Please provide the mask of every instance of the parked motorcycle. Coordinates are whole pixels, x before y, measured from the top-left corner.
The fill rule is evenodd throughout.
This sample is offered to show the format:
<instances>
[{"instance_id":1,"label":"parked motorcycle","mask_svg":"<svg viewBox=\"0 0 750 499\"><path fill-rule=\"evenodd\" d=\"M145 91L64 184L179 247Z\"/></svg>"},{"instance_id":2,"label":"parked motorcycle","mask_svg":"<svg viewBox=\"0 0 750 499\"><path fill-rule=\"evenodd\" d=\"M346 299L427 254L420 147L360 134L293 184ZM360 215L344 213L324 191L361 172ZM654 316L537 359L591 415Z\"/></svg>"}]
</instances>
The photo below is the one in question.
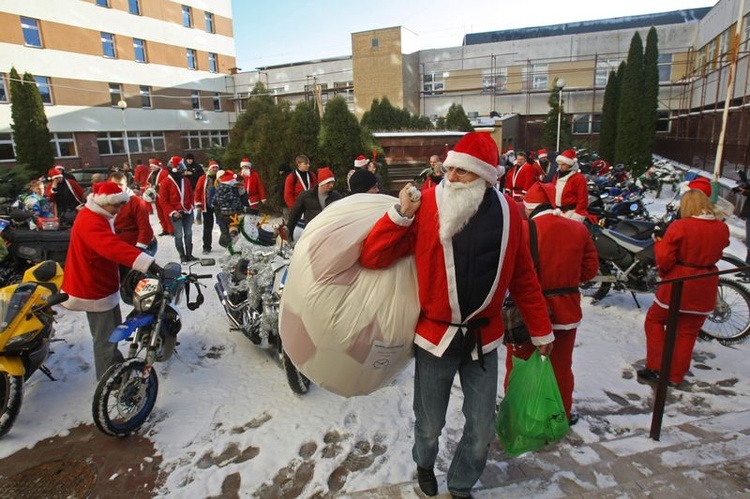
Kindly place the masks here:
<instances>
[{"instance_id":1,"label":"parked motorcycle","mask_svg":"<svg viewBox=\"0 0 750 499\"><path fill-rule=\"evenodd\" d=\"M19 413L22 401L24 384L35 371L39 370L54 382L51 372L44 364L50 353L49 345L54 333L55 313L51 306L67 301L68 295L59 292L63 276L62 268L54 261L45 261L34 266L26 271L21 282L0 289L0 314L2 318L0 334L0 437L9 432Z\"/></svg>"},{"instance_id":2,"label":"parked motorcycle","mask_svg":"<svg viewBox=\"0 0 750 499\"><path fill-rule=\"evenodd\" d=\"M658 224L648 221L622 220L610 229L587 223L599 256L599 274L591 281L581 285L583 294L592 297L595 303L603 299L612 289L630 291L636 303L640 307L635 292L655 292L658 274L655 263L653 234ZM701 337L705 339L715 339L724 344L731 344L741 342L750 335L750 291L740 283L729 278L720 277L716 306L713 312L708 315L701 331ZM726 253L722 259L736 266L738 258Z\"/></svg>"},{"instance_id":3,"label":"parked motorcycle","mask_svg":"<svg viewBox=\"0 0 750 499\"><path fill-rule=\"evenodd\" d=\"M285 224L273 228L280 242L273 249L255 244L253 249L246 247L241 256L233 260L225 272L218 273L215 289L228 317L233 325L232 330L241 332L254 344L271 352L279 361L286 375L289 386L293 392L300 395L309 392L310 380L298 371L284 351L279 332L279 306L285 283L292 250L288 242Z\"/></svg>"},{"instance_id":4,"label":"parked motorcycle","mask_svg":"<svg viewBox=\"0 0 750 499\"><path fill-rule=\"evenodd\" d=\"M158 389L158 381L154 363L168 360L174 352L177 342L177 335L182 326L181 317L176 305L180 303L182 294L186 294L187 308L195 311L204 301L199 280L214 277L210 274L200 275L192 273L193 264L189 265L187 273L183 273L179 263L171 262L166 264L160 276L149 276L133 270L126 276L121 289L122 300L134 306L133 310L111 335L108 341L116 343L130 338L130 344L127 358L122 362L112 365L104 374L97 385L92 406L93 417L96 425L103 433L113 436L127 436L139 429L147 419L155 405ZM190 303L190 287L192 283L197 293L196 300ZM215 264L214 259L201 259L198 263L203 266ZM143 351L143 357L137 357Z\"/></svg>"}]
</instances>

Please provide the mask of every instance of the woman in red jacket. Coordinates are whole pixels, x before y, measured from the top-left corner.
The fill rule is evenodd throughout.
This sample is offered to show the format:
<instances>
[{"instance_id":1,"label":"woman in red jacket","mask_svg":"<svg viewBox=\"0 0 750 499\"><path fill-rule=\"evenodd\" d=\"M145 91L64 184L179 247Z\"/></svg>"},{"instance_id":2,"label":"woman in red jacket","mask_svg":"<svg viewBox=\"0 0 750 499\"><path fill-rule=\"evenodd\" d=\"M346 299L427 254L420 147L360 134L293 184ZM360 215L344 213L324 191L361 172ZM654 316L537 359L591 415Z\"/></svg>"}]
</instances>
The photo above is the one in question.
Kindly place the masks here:
<instances>
[{"instance_id":1,"label":"woman in red jacket","mask_svg":"<svg viewBox=\"0 0 750 499\"><path fill-rule=\"evenodd\" d=\"M721 257L723 249L729 245L729 230L726 224L716 217L715 210L708 197L699 189L691 189L680 199L680 219L671 224L662 239L656 238L655 254L660 276L664 279L690 276L717 270L716 263ZM718 288L718 276L713 276L685 281L679 311L676 341L669 379L670 385L675 386L682 382L690 366L695 341L707 315L714 310ZM667 320L670 306L678 306L670 303L671 284L666 284L658 287L654 302L646 315L645 324L647 351L646 368L637 371L638 380L651 381L658 379L662 358Z\"/></svg>"}]
</instances>

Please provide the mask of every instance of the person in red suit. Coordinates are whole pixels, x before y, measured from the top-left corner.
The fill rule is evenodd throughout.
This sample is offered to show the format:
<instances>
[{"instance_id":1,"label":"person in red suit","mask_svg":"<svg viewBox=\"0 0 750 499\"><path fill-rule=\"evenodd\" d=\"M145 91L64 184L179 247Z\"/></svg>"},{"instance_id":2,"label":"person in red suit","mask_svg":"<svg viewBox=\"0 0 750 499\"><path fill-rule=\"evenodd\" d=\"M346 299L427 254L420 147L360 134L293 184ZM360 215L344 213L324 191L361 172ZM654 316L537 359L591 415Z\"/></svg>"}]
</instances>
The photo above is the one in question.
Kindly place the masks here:
<instances>
[{"instance_id":1,"label":"person in red suit","mask_svg":"<svg viewBox=\"0 0 750 499\"><path fill-rule=\"evenodd\" d=\"M116 344L108 341L112 332L122 321L120 309L120 281L118 264L144 272L160 273L161 269L154 261L154 257L123 241L113 231L113 219L130 198L114 182L99 182L94 185L84 207L80 211L71 230L70 243L65 265L62 290L70 296L63 306L72 311L85 311L93 340L96 376L98 380L112 364L122 361L123 357Z\"/></svg>"},{"instance_id":2,"label":"person in red suit","mask_svg":"<svg viewBox=\"0 0 750 499\"><path fill-rule=\"evenodd\" d=\"M137 159L133 174L133 181L135 185L137 185L142 194L149 185L148 180L150 171L148 166L144 165L141 159Z\"/></svg>"},{"instance_id":3,"label":"person in red suit","mask_svg":"<svg viewBox=\"0 0 750 499\"><path fill-rule=\"evenodd\" d=\"M317 185L317 179L315 174L310 171L310 162L308 157L304 155L298 155L296 158L297 169L290 173L286 178L284 190L284 197L286 205L290 210L294 205L297 198L302 192L310 189Z\"/></svg>"},{"instance_id":4,"label":"person in red suit","mask_svg":"<svg viewBox=\"0 0 750 499\"><path fill-rule=\"evenodd\" d=\"M61 165L57 165L48 171L48 176L50 180L45 187L45 196L54 207L54 211L57 216L61 218L68 212L75 212L84 202L84 194L83 190L73 177L65 172L65 167Z\"/></svg>"},{"instance_id":5,"label":"person in red suit","mask_svg":"<svg viewBox=\"0 0 750 499\"><path fill-rule=\"evenodd\" d=\"M186 263L198 260L192 255L193 245L192 239L193 211L193 190L190 181L183 177L186 166L181 156L173 156L169 162L170 173L159 185L159 195L162 200L163 206L172 223L175 245L180 257L181 263Z\"/></svg>"},{"instance_id":6,"label":"person in red suit","mask_svg":"<svg viewBox=\"0 0 750 499\"><path fill-rule=\"evenodd\" d=\"M413 254L415 258L421 311L416 327L415 344L415 379L414 383L415 441L412 452L417 468L419 488L428 496L436 495L438 487L434 472L439 437L443 428L455 376L459 376L463 393L464 430L447 474L448 491L455 496L467 497L484 470L490 443L495 437L494 422L498 375L497 347L502 343L503 328L501 308L507 290L516 298L535 345L544 355L551 350L552 330L541 289L534 273L530 252L524 241L522 218L512 199L494 188L499 169L499 155L496 143L488 133L470 132L459 141L444 162L445 178L436 188L422 191L421 201L411 198L412 187L409 183L399 194L399 201L375 225L363 243L360 262L365 268L384 269L402 257Z\"/></svg>"},{"instance_id":7,"label":"person in red suit","mask_svg":"<svg viewBox=\"0 0 750 499\"><path fill-rule=\"evenodd\" d=\"M429 159L430 171L427 176L422 185L421 189L424 190L437 186L442 180L444 175L443 168L443 164L440 160L439 155L432 155Z\"/></svg>"},{"instance_id":8,"label":"person in red suit","mask_svg":"<svg viewBox=\"0 0 750 499\"><path fill-rule=\"evenodd\" d=\"M173 235L173 227L170 219L164 208L163 202L158 193L159 184L165 179L167 178L169 172L159 160L153 158L149 160L149 165L150 173L148 179L149 185L157 191L155 203L156 207L157 215L162 231L158 236Z\"/></svg>"},{"instance_id":9,"label":"person in red suit","mask_svg":"<svg viewBox=\"0 0 750 499\"><path fill-rule=\"evenodd\" d=\"M527 241L531 244L529 225L533 223L536 230L537 266L537 275L551 315L555 347L551 353L550 358L568 418L574 424L578 417L571 412L574 377L572 369L573 351L577 330L582 318L581 299L578 286L594 277L598 271L598 254L587 229L584 225L561 216L554 209L555 188L550 184L537 183L530 188L523 202L529 222L525 223ZM531 343L517 344L507 344L505 388L513 367L512 356L529 359L535 348Z\"/></svg>"},{"instance_id":10,"label":"person in red suit","mask_svg":"<svg viewBox=\"0 0 750 499\"><path fill-rule=\"evenodd\" d=\"M252 210L258 210L261 204L265 205L267 201L266 194L262 181L258 172L254 169L252 164L248 158L243 158L240 163L241 169L240 175L243 180L243 186L245 191L248 195L248 201L249 205Z\"/></svg>"},{"instance_id":11,"label":"person in red suit","mask_svg":"<svg viewBox=\"0 0 750 499\"><path fill-rule=\"evenodd\" d=\"M695 275L717 270L716 264L721 257L723 251L729 244L729 230L727 225L718 218L714 207L704 192L698 187L687 191L680 200L680 218L668 226L663 238L655 237L655 257L661 279L669 279ZM646 314L645 325L647 355L645 368L637 371L638 380L653 381L658 379L661 366L666 330L666 325L670 307L679 306L676 342L670 372L669 383L677 387L683 380L690 366L695 341L706 317L714 310L717 297L719 276L684 281L681 304L670 303L671 283L658 286L654 302Z\"/></svg>"},{"instance_id":12,"label":"person in red suit","mask_svg":"<svg viewBox=\"0 0 750 499\"><path fill-rule=\"evenodd\" d=\"M556 156L556 161L558 165L557 173L552 181L555 186L556 192L555 202L557 207L561 210L565 217L581 222L587 218L588 200L588 192L587 181L584 175L580 173L575 150L566 150Z\"/></svg>"},{"instance_id":13,"label":"person in red suit","mask_svg":"<svg viewBox=\"0 0 750 499\"><path fill-rule=\"evenodd\" d=\"M527 161L527 154L521 150L516 153L515 165L505 174L505 192L510 195L517 201L522 201L526 193L530 187L540 180L536 165Z\"/></svg>"},{"instance_id":14,"label":"person in red suit","mask_svg":"<svg viewBox=\"0 0 750 499\"><path fill-rule=\"evenodd\" d=\"M114 222L115 232L120 239L140 249L145 250L151 245L154 238L154 234L149 219L149 210L148 203L136 195L127 185L128 180L127 175L123 172L115 172L110 175L109 180L117 184L123 192L129 196L128 201L120 210L115 218Z\"/></svg>"}]
</instances>

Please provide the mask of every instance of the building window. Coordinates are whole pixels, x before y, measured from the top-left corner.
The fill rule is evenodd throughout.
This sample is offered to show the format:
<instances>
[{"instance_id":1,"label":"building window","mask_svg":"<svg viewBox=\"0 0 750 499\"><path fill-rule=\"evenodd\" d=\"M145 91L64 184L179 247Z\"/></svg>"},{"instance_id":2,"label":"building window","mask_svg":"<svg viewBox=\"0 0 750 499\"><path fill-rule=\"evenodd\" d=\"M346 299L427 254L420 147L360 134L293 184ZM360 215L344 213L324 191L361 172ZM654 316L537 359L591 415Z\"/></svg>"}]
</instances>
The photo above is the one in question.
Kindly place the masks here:
<instances>
[{"instance_id":1,"label":"building window","mask_svg":"<svg viewBox=\"0 0 750 499\"><path fill-rule=\"evenodd\" d=\"M114 34L103 32L101 32L101 40L102 44L103 56L107 58L116 58L115 43L115 39Z\"/></svg>"},{"instance_id":2,"label":"building window","mask_svg":"<svg viewBox=\"0 0 750 499\"><path fill-rule=\"evenodd\" d=\"M594 115L593 113L592 126L592 133L600 133L601 131L602 114L600 113L595 113Z\"/></svg>"},{"instance_id":3,"label":"building window","mask_svg":"<svg viewBox=\"0 0 750 499\"><path fill-rule=\"evenodd\" d=\"M9 133L0 133L0 161L15 161L14 145L12 139L12 135Z\"/></svg>"},{"instance_id":4,"label":"building window","mask_svg":"<svg viewBox=\"0 0 750 499\"><path fill-rule=\"evenodd\" d=\"M340 95L344 98L347 103L354 102L353 81L346 81L344 82L334 82L334 95Z\"/></svg>"},{"instance_id":5,"label":"building window","mask_svg":"<svg viewBox=\"0 0 750 499\"><path fill-rule=\"evenodd\" d=\"M8 94L6 90L5 81L5 75L4 73L0 73L0 103L7 103L8 101Z\"/></svg>"},{"instance_id":6,"label":"building window","mask_svg":"<svg viewBox=\"0 0 750 499\"><path fill-rule=\"evenodd\" d=\"M507 90L507 67L498 68L494 74L489 70L484 72L483 77L483 93L490 93Z\"/></svg>"},{"instance_id":7,"label":"building window","mask_svg":"<svg viewBox=\"0 0 750 499\"><path fill-rule=\"evenodd\" d=\"M96 5L103 7L109 8L110 7L109 2L109 0L96 0Z\"/></svg>"},{"instance_id":8,"label":"building window","mask_svg":"<svg viewBox=\"0 0 750 499\"><path fill-rule=\"evenodd\" d=\"M371 41L371 46L372 48L376 48L379 47L379 39L377 38L373 38Z\"/></svg>"},{"instance_id":9,"label":"building window","mask_svg":"<svg viewBox=\"0 0 750 499\"><path fill-rule=\"evenodd\" d=\"M128 2L129 8L129 12L132 14L137 15L141 15L141 13L140 0L129 0Z\"/></svg>"},{"instance_id":10,"label":"building window","mask_svg":"<svg viewBox=\"0 0 750 499\"><path fill-rule=\"evenodd\" d=\"M141 39L134 38L133 41L134 57L136 62L145 63L147 62L146 48L146 44L145 40Z\"/></svg>"},{"instance_id":11,"label":"building window","mask_svg":"<svg viewBox=\"0 0 750 499\"><path fill-rule=\"evenodd\" d=\"M213 102L213 107L214 111L220 111L222 110L221 103L221 95L219 92L215 92L212 98Z\"/></svg>"},{"instance_id":12,"label":"building window","mask_svg":"<svg viewBox=\"0 0 750 499\"><path fill-rule=\"evenodd\" d=\"M191 27L193 26L192 19L192 11L191 7L183 5L182 8L182 16L183 26L186 27Z\"/></svg>"},{"instance_id":13,"label":"building window","mask_svg":"<svg viewBox=\"0 0 750 499\"><path fill-rule=\"evenodd\" d=\"M123 132L101 132L97 134L97 139L98 151L100 155L125 154L126 152L124 145Z\"/></svg>"},{"instance_id":14,"label":"building window","mask_svg":"<svg viewBox=\"0 0 750 499\"><path fill-rule=\"evenodd\" d=\"M428 94L437 95L442 95L444 88L444 78L443 73L425 73L423 76L423 91Z\"/></svg>"},{"instance_id":15,"label":"building window","mask_svg":"<svg viewBox=\"0 0 750 499\"><path fill-rule=\"evenodd\" d=\"M213 148L226 147L229 141L229 135L227 130L222 130L218 131L193 131L183 132L181 136L182 148L184 150L207 150Z\"/></svg>"},{"instance_id":16,"label":"building window","mask_svg":"<svg viewBox=\"0 0 750 499\"><path fill-rule=\"evenodd\" d=\"M670 132L671 126L670 114L669 110L658 110L657 115L656 132L665 133Z\"/></svg>"},{"instance_id":17,"label":"building window","mask_svg":"<svg viewBox=\"0 0 750 499\"><path fill-rule=\"evenodd\" d=\"M548 65L532 65L532 75L531 86L532 90L548 90Z\"/></svg>"},{"instance_id":18,"label":"building window","mask_svg":"<svg viewBox=\"0 0 750 499\"><path fill-rule=\"evenodd\" d=\"M672 58L672 54L658 54L658 65L659 83L665 83L671 81Z\"/></svg>"},{"instance_id":19,"label":"building window","mask_svg":"<svg viewBox=\"0 0 750 499\"><path fill-rule=\"evenodd\" d=\"M33 76L41 96L42 102L49 105L53 104L51 89L50 80L48 77L38 76Z\"/></svg>"},{"instance_id":20,"label":"building window","mask_svg":"<svg viewBox=\"0 0 750 499\"><path fill-rule=\"evenodd\" d=\"M151 93L151 86L139 86L139 90L141 99L141 104L142 108L152 108Z\"/></svg>"},{"instance_id":21,"label":"building window","mask_svg":"<svg viewBox=\"0 0 750 499\"><path fill-rule=\"evenodd\" d=\"M76 157L77 155L75 141L75 137L73 133L53 133L51 141L56 159L57 158Z\"/></svg>"},{"instance_id":22,"label":"building window","mask_svg":"<svg viewBox=\"0 0 750 499\"><path fill-rule=\"evenodd\" d=\"M195 110L199 110L201 109L200 98L200 91L196 90L193 90L191 95L191 99L192 109Z\"/></svg>"},{"instance_id":23,"label":"building window","mask_svg":"<svg viewBox=\"0 0 750 499\"><path fill-rule=\"evenodd\" d=\"M162 152L166 151L164 137L162 132L139 131L139 132L128 132L128 145L130 153L139 153ZM99 153L101 155L125 154L124 140L122 132L102 132L97 134L97 141Z\"/></svg>"},{"instance_id":24,"label":"building window","mask_svg":"<svg viewBox=\"0 0 750 499\"><path fill-rule=\"evenodd\" d=\"M719 43L719 55L721 62L725 63L729 63L730 61L729 47L730 35L729 30L726 30L720 35L718 45Z\"/></svg>"},{"instance_id":25,"label":"building window","mask_svg":"<svg viewBox=\"0 0 750 499\"><path fill-rule=\"evenodd\" d=\"M25 17L21 17L21 22L25 46L42 48L41 33L40 35L39 21L36 19Z\"/></svg>"},{"instance_id":26,"label":"building window","mask_svg":"<svg viewBox=\"0 0 750 499\"><path fill-rule=\"evenodd\" d=\"M619 65L619 61L613 60L606 60L602 61L597 61L597 65L595 75L595 87L606 87L610 73L617 70L617 66Z\"/></svg>"},{"instance_id":27,"label":"building window","mask_svg":"<svg viewBox=\"0 0 750 499\"><path fill-rule=\"evenodd\" d=\"M211 33L215 33L214 17L213 13L209 12L205 12L205 28L206 32Z\"/></svg>"},{"instance_id":28,"label":"building window","mask_svg":"<svg viewBox=\"0 0 750 499\"><path fill-rule=\"evenodd\" d=\"M210 53L210 51L208 55L209 65L209 71L213 73L219 72L218 71L218 57L216 53Z\"/></svg>"},{"instance_id":29,"label":"building window","mask_svg":"<svg viewBox=\"0 0 750 499\"><path fill-rule=\"evenodd\" d=\"M601 116L600 112L595 114L577 114L573 116L572 131L573 134L582 134L599 133L601 128Z\"/></svg>"},{"instance_id":30,"label":"building window","mask_svg":"<svg viewBox=\"0 0 750 499\"><path fill-rule=\"evenodd\" d=\"M195 70L197 69L197 65L196 50L194 49L188 49L190 48L186 49L187 65L188 69Z\"/></svg>"},{"instance_id":31,"label":"building window","mask_svg":"<svg viewBox=\"0 0 750 499\"><path fill-rule=\"evenodd\" d=\"M109 89L111 104L112 107L117 107L119 101L123 100L123 96L122 85L118 83L109 83Z\"/></svg>"}]
</instances>

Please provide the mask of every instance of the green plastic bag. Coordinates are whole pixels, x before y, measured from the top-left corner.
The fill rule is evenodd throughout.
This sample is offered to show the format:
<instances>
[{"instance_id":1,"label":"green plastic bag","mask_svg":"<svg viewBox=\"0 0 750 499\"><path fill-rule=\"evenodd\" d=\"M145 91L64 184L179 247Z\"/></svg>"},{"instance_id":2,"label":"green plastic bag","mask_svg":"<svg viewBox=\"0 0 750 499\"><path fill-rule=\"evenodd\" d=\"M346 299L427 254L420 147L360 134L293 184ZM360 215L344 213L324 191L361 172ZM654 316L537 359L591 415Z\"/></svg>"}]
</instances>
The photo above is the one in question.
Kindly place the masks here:
<instances>
[{"instance_id":1,"label":"green plastic bag","mask_svg":"<svg viewBox=\"0 0 750 499\"><path fill-rule=\"evenodd\" d=\"M502 401L496 419L496 432L507 455L514 456L538 449L565 436L569 429L568 421L551 363L547 357L541 356L536 350L527 361L513 356L513 368L510 375L506 396Z\"/></svg>"}]
</instances>

